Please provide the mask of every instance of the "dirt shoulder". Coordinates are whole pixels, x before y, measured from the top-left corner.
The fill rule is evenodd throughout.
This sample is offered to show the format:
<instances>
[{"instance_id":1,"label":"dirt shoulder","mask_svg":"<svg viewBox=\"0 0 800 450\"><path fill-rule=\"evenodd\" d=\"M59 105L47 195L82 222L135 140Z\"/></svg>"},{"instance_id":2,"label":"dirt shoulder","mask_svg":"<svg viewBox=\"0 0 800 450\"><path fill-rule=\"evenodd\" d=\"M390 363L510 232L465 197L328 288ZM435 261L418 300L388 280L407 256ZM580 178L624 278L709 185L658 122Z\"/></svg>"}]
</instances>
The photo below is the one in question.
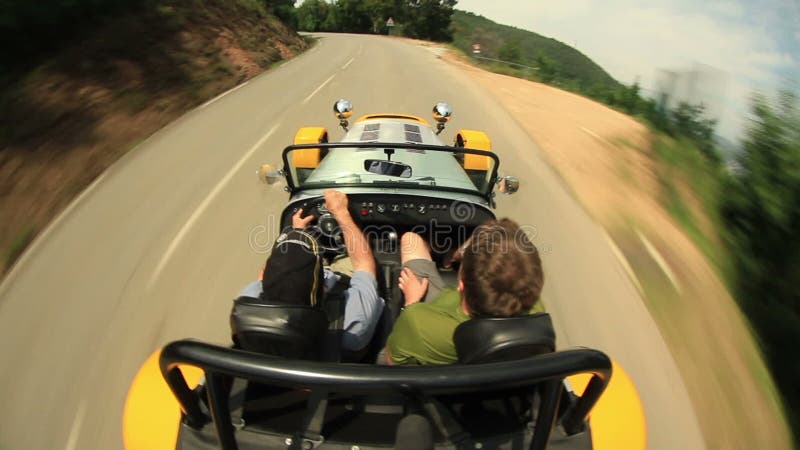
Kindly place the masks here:
<instances>
[{"instance_id":1,"label":"dirt shoulder","mask_svg":"<svg viewBox=\"0 0 800 450\"><path fill-rule=\"evenodd\" d=\"M586 98L542 84L487 72L464 62L458 54L448 52L443 59L459 67L498 99L537 143L549 162L589 213L605 228L632 269L631 277L637 285L678 364L699 419L708 448L744 449L763 448L791 448L790 438L773 382L750 330L734 300L705 256L679 226L664 206L662 185L659 181L659 163L652 150L654 136L647 127L632 118Z\"/></svg>"},{"instance_id":2,"label":"dirt shoulder","mask_svg":"<svg viewBox=\"0 0 800 450\"><path fill-rule=\"evenodd\" d=\"M112 19L61 50L40 65L0 90L0 191L0 278L38 233L102 172L145 138L193 108L307 48L307 42L272 16L243 7L240 2L230 1L184 3L166 1L153 10L142 10Z\"/></svg>"}]
</instances>

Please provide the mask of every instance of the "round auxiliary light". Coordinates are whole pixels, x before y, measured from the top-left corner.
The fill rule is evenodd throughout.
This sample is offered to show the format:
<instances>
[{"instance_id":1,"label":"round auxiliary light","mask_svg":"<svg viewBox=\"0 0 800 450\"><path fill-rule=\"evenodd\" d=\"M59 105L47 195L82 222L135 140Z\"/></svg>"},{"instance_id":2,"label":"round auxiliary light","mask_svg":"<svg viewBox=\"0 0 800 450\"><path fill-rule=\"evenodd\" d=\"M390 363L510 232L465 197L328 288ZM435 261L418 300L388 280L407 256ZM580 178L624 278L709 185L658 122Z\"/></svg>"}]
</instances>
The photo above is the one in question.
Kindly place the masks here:
<instances>
[{"instance_id":1,"label":"round auxiliary light","mask_svg":"<svg viewBox=\"0 0 800 450\"><path fill-rule=\"evenodd\" d=\"M344 120L348 118L352 115L353 105L349 100L344 99L340 99L335 102L333 106L333 110L337 118L341 120Z\"/></svg>"},{"instance_id":2,"label":"round auxiliary light","mask_svg":"<svg viewBox=\"0 0 800 450\"><path fill-rule=\"evenodd\" d=\"M447 103L443 102L439 102L434 105L433 110L433 116L436 121L440 123L446 123L450 118L452 114L452 110L451 106Z\"/></svg>"}]
</instances>

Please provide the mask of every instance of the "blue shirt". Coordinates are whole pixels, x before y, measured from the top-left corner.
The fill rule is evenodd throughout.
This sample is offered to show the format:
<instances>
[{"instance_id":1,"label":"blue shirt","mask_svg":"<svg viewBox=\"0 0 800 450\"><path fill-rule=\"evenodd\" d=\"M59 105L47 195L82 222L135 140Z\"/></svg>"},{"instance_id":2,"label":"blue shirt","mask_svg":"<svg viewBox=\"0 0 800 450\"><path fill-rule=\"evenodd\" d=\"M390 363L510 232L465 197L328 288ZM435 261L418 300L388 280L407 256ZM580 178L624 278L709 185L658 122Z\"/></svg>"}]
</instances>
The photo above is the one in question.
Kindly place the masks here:
<instances>
[{"instance_id":1,"label":"blue shirt","mask_svg":"<svg viewBox=\"0 0 800 450\"><path fill-rule=\"evenodd\" d=\"M379 296L377 290L377 280L373 275L365 271L355 271L351 278L349 287L344 293L345 306L342 343L343 348L350 351L358 351L364 348L371 340L383 310L384 302ZM239 296L258 298L262 292L262 281L255 281L247 285L240 293ZM341 277L328 268L324 268L324 280L326 293L335 286Z\"/></svg>"}]
</instances>

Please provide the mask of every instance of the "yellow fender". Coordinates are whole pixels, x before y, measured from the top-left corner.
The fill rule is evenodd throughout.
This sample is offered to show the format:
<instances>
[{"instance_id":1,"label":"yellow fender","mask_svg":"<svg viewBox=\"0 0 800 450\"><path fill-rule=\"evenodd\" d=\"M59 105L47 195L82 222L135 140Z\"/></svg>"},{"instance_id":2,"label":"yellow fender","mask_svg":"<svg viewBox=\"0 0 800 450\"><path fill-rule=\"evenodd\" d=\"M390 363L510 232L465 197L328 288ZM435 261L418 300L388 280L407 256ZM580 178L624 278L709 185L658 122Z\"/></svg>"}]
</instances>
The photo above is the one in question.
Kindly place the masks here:
<instances>
[{"instance_id":1,"label":"yellow fender","mask_svg":"<svg viewBox=\"0 0 800 450\"><path fill-rule=\"evenodd\" d=\"M644 450L646 446L646 423L643 406L635 387L626 371L616 362L612 360L612 376L610 382L605 391L592 410L589 417L593 450ZM583 393L591 377L589 374L579 374L568 377L568 381L577 394Z\"/></svg>"},{"instance_id":2,"label":"yellow fender","mask_svg":"<svg viewBox=\"0 0 800 450\"><path fill-rule=\"evenodd\" d=\"M320 148L310 149L296 150L291 152L292 162L293 167L304 169L315 169L319 164L322 157ZM320 143L328 142L328 136L326 128L320 127L303 127L298 130L294 138L294 145Z\"/></svg>"},{"instance_id":3,"label":"yellow fender","mask_svg":"<svg viewBox=\"0 0 800 450\"><path fill-rule=\"evenodd\" d=\"M458 130L454 140L454 146L459 147L464 147L473 149L490 151L492 150L491 141L485 132L473 130ZM491 167L491 162L489 157L480 155L465 154L463 166L465 170L489 170Z\"/></svg>"},{"instance_id":4,"label":"yellow fender","mask_svg":"<svg viewBox=\"0 0 800 450\"><path fill-rule=\"evenodd\" d=\"M125 450L174 450L176 445L181 414L179 404L164 380L160 371L159 364L160 350L156 350L143 364L136 375L126 397L123 416L123 442ZM192 366L179 366L190 388L196 387L203 375L203 370Z\"/></svg>"}]
</instances>

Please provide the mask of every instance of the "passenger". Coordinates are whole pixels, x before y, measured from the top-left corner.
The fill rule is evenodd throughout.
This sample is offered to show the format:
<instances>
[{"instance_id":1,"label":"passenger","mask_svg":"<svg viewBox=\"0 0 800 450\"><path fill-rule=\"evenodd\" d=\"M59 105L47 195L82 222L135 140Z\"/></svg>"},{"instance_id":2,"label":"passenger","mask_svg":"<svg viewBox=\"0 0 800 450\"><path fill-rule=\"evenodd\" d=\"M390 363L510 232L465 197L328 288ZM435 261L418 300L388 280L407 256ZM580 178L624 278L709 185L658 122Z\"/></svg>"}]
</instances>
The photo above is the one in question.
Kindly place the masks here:
<instances>
[{"instance_id":1,"label":"passenger","mask_svg":"<svg viewBox=\"0 0 800 450\"><path fill-rule=\"evenodd\" d=\"M298 210L292 218L293 231L280 235L265 266L261 281L253 282L243 289L240 295L275 302L291 304L313 304L321 302L324 297L340 280L341 276L327 267L321 269L320 256L316 251L308 251L317 244L309 233L303 232L314 219L310 216L301 219L302 210ZM384 307L384 301L378 296L375 262L368 242L349 214L347 196L336 190L325 190L325 207L336 220L341 228L352 269L349 285L343 293L345 305L344 312L342 346L346 351L357 352L365 348L371 339ZM325 283L319 283L320 272Z\"/></svg>"},{"instance_id":2,"label":"passenger","mask_svg":"<svg viewBox=\"0 0 800 450\"><path fill-rule=\"evenodd\" d=\"M455 363L458 358L452 336L457 326L471 318L508 317L544 311L539 299L543 284L543 273L540 257L535 246L515 222L508 218L483 224L475 230L471 239L456 251L455 259L461 259L457 287L453 288L445 285L430 255L427 243L417 234L405 233L401 239L401 260L403 265L398 284L405 297L405 307L400 314L388 339L384 355L388 364L440 364Z\"/></svg>"}]
</instances>

